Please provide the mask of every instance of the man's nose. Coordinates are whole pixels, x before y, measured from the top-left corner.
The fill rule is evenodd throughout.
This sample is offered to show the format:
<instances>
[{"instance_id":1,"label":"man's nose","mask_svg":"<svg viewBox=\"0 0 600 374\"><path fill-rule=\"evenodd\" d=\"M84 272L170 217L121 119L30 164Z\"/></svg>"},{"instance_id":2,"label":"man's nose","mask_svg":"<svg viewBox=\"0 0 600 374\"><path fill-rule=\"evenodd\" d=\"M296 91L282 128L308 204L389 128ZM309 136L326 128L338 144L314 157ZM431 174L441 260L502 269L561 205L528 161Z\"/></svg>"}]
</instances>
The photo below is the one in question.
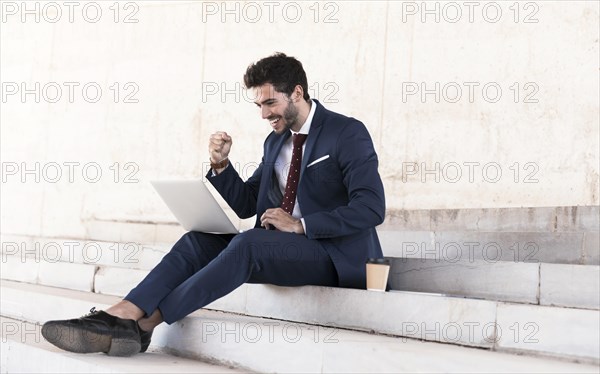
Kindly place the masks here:
<instances>
[{"instance_id":1,"label":"man's nose","mask_svg":"<svg viewBox=\"0 0 600 374\"><path fill-rule=\"evenodd\" d=\"M265 119L266 119L271 116L271 111L269 109L266 105L263 105L261 109L262 118Z\"/></svg>"}]
</instances>

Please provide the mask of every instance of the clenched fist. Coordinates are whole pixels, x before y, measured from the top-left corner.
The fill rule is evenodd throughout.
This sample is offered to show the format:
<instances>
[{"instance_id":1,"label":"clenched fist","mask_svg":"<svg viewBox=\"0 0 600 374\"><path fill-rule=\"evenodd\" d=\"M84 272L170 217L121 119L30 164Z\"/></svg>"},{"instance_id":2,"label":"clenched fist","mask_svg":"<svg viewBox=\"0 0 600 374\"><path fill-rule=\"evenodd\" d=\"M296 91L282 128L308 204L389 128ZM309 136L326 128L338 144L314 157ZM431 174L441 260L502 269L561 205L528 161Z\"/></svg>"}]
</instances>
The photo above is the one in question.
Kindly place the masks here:
<instances>
[{"instance_id":1,"label":"clenched fist","mask_svg":"<svg viewBox=\"0 0 600 374\"><path fill-rule=\"evenodd\" d=\"M209 149L210 159L212 163L217 163L227 158L229 154L231 147L232 143L232 139L227 133L222 131L218 131L210 136L209 143Z\"/></svg>"}]
</instances>

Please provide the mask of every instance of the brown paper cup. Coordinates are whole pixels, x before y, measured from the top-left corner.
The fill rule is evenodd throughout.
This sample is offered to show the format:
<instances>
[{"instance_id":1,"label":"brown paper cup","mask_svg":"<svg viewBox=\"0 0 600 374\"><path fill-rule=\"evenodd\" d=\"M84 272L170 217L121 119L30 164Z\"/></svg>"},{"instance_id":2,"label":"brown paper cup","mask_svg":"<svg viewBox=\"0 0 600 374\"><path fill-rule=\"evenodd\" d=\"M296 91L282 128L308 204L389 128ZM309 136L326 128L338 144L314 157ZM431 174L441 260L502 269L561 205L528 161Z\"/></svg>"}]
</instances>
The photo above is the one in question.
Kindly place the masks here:
<instances>
[{"instance_id":1,"label":"brown paper cup","mask_svg":"<svg viewBox=\"0 0 600 374\"><path fill-rule=\"evenodd\" d=\"M367 290L385 292L389 273L390 265L389 260L383 259L369 259L366 264L367 282Z\"/></svg>"}]
</instances>

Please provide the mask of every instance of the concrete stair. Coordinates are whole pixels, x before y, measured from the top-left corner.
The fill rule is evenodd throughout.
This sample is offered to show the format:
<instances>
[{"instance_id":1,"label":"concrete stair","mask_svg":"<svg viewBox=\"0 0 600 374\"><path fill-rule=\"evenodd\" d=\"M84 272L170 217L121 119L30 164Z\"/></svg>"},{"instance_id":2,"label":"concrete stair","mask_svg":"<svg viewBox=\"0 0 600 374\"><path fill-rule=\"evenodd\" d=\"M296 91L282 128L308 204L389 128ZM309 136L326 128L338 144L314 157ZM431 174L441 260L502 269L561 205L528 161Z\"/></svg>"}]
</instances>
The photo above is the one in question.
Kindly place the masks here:
<instances>
[{"instance_id":1,"label":"concrete stair","mask_svg":"<svg viewBox=\"0 0 600 374\"><path fill-rule=\"evenodd\" d=\"M392 260L390 279L393 291L385 293L322 287L289 288L247 284L198 312L215 323L208 324L186 319L166 330L175 338L164 340L158 334L154 344L168 352L259 371L290 371L258 361L247 364L236 349L223 348L229 353L222 355L216 351L206 356L207 345L190 347L188 335L172 335L178 325L193 323L209 334L242 325L240 336L259 325L264 333L271 328L286 334L293 330L317 332L320 338L334 331L355 334L373 333L404 342L416 339L469 352L504 353L553 358L594 365L600 362L600 258L598 207L540 208L405 212L390 215L378 229L385 256ZM48 320L21 313L22 305L30 305L30 298L47 300L46 305L69 305L68 311L58 318L71 318L88 310L92 303L109 305L139 282L184 232L179 226L168 223L135 223L106 220L88 221L89 233L87 239L55 238L2 234L2 257L0 276L3 280L3 303L1 315L36 322ZM338 368L324 357L331 349L319 348L315 360L324 366L294 366L299 371L327 371L323 367ZM345 345L347 351L335 351L336 356L344 357L355 349ZM398 353L392 348L368 348L375 352ZM284 321L274 328L262 322ZM82 296L86 302L77 304L72 299ZM434 365L430 371L448 371ZM243 347L259 356L264 353ZM39 291L53 296L38 296ZM245 324L235 322L246 317ZM312 343L306 350L315 351ZM415 366L410 371L422 370Z\"/></svg>"},{"instance_id":2,"label":"concrete stair","mask_svg":"<svg viewBox=\"0 0 600 374\"><path fill-rule=\"evenodd\" d=\"M598 371L598 366L548 358L522 356L449 344L434 343L313 324L291 322L283 319L263 318L206 310L201 310L170 326L162 325L155 330L150 352L129 358L111 358L101 354L81 355L61 352L45 345L40 337L38 324L50 319L71 318L78 313L84 314L93 306L101 309L117 301L117 297L2 280L0 314L9 318L2 319L3 350L11 350L10 355L3 355L2 372L16 372L8 368L37 368L41 365L17 366L15 356L27 355L45 360L48 371L75 372L79 371L100 372L135 372L134 368L144 367L147 373L150 364L153 372L161 372L162 368L172 364L171 371L184 372L195 369L200 372L206 368L215 372L235 372L229 367L234 366L243 370L263 372L343 372L347 373L376 372L530 372L548 373L569 372L593 373ZM170 356L163 356L164 352L195 359L201 362L192 362ZM206 367L202 362L225 365Z\"/></svg>"},{"instance_id":3,"label":"concrete stair","mask_svg":"<svg viewBox=\"0 0 600 374\"><path fill-rule=\"evenodd\" d=\"M484 260L491 263L502 262L548 263L591 265L600 265L600 250L598 246L598 232L522 232L456 231L388 231L380 229L378 234L386 255L391 257L419 259L428 259L451 262Z\"/></svg>"},{"instance_id":4,"label":"concrete stair","mask_svg":"<svg viewBox=\"0 0 600 374\"><path fill-rule=\"evenodd\" d=\"M543 305L531 305L473 298L455 297L441 294L400 291L376 293L360 290L319 287L288 288L265 285L245 284L230 294L210 304L206 308L248 315L362 330L413 338L500 350L522 350L526 352L597 361L599 357L599 314L597 305L589 305L591 310ZM124 296L132 286L144 277L147 271L114 267L100 267L81 276L80 267L95 267L91 265L63 263L58 266L28 261L31 266L49 267L46 277L35 277L34 271L28 279L19 278L15 280L109 295ZM549 300L575 299L568 304L581 303L598 295L591 295L568 293L572 285L568 283L551 284L541 290L549 289ZM8 271L1 273L5 279L13 273L24 275L22 263L9 261L3 264ZM578 338L573 342L564 342L562 336L573 336L575 330ZM20 269L20 273L8 269ZM51 272L52 268L60 271Z\"/></svg>"},{"instance_id":5,"label":"concrete stair","mask_svg":"<svg viewBox=\"0 0 600 374\"><path fill-rule=\"evenodd\" d=\"M110 357L102 354L81 355L62 351L44 340L40 331L42 326L33 323L9 318L1 317L0 322L2 326L2 343L0 351L0 373L144 373L243 373L244 371L232 368L174 356L152 349L147 354L134 356L129 358Z\"/></svg>"},{"instance_id":6,"label":"concrete stair","mask_svg":"<svg viewBox=\"0 0 600 374\"><path fill-rule=\"evenodd\" d=\"M405 231L428 231L509 232L598 232L599 226L600 206L560 206L554 207L491 208L471 209L440 209L387 211L384 223L379 227L384 230Z\"/></svg>"},{"instance_id":7,"label":"concrete stair","mask_svg":"<svg viewBox=\"0 0 600 374\"><path fill-rule=\"evenodd\" d=\"M596 310L600 309L600 265L575 263L575 256L582 256L583 244L542 246L547 251L543 262L526 254L513 259L515 252L502 258L502 250L497 241L482 242L488 233L481 233L479 240L464 241L465 246L450 244L437 245L431 240L432 234L426 233L427 240L417 241L422 232L383 232L381 236L385 255L392 260L390 283L393 290L433 293L462 297L538 305L558 306ZM3 279L123 296L134 285L142 279L170 248L170 243L148 244L108 242L57 238L40 238L3 234L1 271ZM530 242L522 242L535 249L537 254L541 253L541 249ZM507 237L506 242L513 233L499 233Z\"/></svg>"},{"instance_id":8,"label":"concrete stair","mask_svg":"<svg viewBox=\"0 0 600 374\"><path fill-rule=\"evenodd\" d=\"M390 277L392 289L420 292L442 293L449 295L511 302L593 309L598 311L600 304L600 266L538 263L489 262L481 260L453 262L422 259L394 258Z\"/></svg>"}]
</instances>

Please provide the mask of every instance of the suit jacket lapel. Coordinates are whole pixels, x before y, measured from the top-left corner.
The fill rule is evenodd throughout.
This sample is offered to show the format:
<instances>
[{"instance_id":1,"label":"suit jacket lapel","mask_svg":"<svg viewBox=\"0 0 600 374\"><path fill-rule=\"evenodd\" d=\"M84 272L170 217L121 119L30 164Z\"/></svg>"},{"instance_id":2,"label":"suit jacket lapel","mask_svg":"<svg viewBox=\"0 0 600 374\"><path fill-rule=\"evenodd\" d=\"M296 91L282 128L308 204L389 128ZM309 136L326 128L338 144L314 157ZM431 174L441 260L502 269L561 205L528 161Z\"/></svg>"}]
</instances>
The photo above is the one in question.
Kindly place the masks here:
<instances>
[{"instance_id":1,"label":"suit jacket lapel","mask_svg":"<svg viewBox=\"0 0 600 374\"><path fill-rule=\"evenodd\" d=\"M302 176L313 151L315 145L320 133L324 119L324 109L318 101L313 99L315 105L317 105L310 129L308 136L306 140L306 144L302 158L300 174L300 181L302 180Z\"/></svg>"},{"instance_id":2,"label":"suit jacket lapel","mask_svg":"<svg viewBox=\"0 0 600 374\"><path fill-rule=\"evenodd\" d=\"M278 138L280 139L275 140L274 145L270 152L266 157L265 161L269 171L271 173L273 172L275 163L283 145L287 139L291 136L291 131L287 131Z\"/></svg>"}]
</instances>

